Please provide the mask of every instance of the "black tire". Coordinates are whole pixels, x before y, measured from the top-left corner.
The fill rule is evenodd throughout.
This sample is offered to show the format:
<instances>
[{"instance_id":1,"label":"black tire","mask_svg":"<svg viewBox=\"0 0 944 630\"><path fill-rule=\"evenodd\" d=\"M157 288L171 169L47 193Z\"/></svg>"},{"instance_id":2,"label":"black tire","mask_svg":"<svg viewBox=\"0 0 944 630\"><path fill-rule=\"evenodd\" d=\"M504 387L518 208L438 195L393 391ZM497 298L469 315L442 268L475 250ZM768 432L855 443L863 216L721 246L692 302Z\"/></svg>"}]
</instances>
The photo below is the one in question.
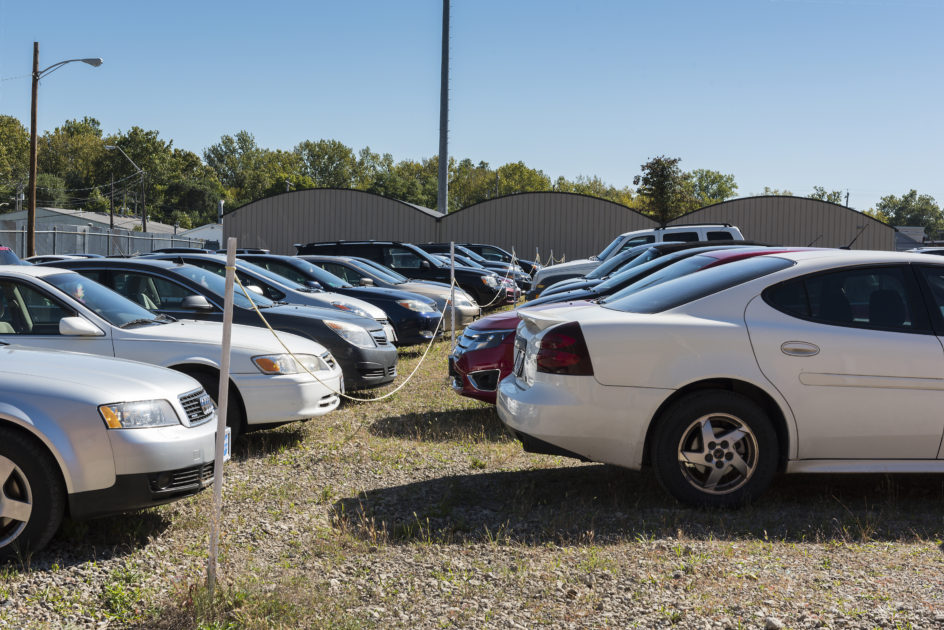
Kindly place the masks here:
<instances>
[{"instance_id":1,"label":"black tire","mask_svg":"<svg viewBox=\"0 0 944 630\"><path fill-rule=\"evenodd\" d=\"M0 427L0 558L25 558L46 545L58 529L65 510L65 488L58 465L48 452L28 436L17 430L7 427Z\"/></svg>"},{"instance_id":2,"label":"black tire","mask_svg":"<svg viewBox=\"0 0 944 630\"><path fill-rule=\"evenodd\" d=\"M246 427L246 422L242 408L239 402L237 390L231 383L228 394L227 417L227 424L231 432L231 441L233 445L244 431ZM200 371L200 372L187 373L198 381L216 404L218 404L219 390L219 375Z\"/></svg>"},{"instance_id":3,"label":"black tire","mask_svg":"<svg viewBox=\"0 0 944 630\"><path fill-rule=\"evenodd\" d=\"M778 437L769 418L759 405L744 396L729 391L708 390L689 394L671 406L659 420L653 437L652 460L657 477L664 488L680 502L698 507L721 508L738 507L753 500L766 490L777 470L779 455Z\"/></svg>"}]
</instances>

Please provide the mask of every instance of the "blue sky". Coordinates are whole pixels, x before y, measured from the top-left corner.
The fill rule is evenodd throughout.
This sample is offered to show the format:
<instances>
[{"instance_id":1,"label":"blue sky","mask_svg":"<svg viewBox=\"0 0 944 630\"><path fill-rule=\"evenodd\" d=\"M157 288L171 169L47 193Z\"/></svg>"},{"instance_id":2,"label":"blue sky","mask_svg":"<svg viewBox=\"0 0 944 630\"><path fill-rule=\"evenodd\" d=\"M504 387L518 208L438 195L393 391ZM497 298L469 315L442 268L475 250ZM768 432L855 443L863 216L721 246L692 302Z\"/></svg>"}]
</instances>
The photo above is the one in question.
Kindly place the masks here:
<instances>
[{"instance_id":1,"label":"blue sky","mask_svg":"<svg viewBox=\"0 0 944 630\"><path fill-rule=\"evenodd\" d=\"M741 196L760 193L766 185L804 195L817 185L849 192L851 206L865 210L886 194L900 195L914 188L944 204L941 151L944 142L944 0L542 0L455 0L452 5L450 155L498 165L519 159L555 178L596 175L616 186L630 185L641 164L658 154L682 158L682 169L707 168L735 174ZM438 152L441 0L247 1L84 2L0 0L0 111L28 123L32 41L40 41L40 67L73 57L103 57L101 68L72 64L45 78L40 87L39 129L50 129L70 118L94 116L110 133L139 125L195 153L244 128L264 147L289 149L304 139L336 138L357 150L365 146L400 159L430 157Z\"/></svg>"}]
</instances>

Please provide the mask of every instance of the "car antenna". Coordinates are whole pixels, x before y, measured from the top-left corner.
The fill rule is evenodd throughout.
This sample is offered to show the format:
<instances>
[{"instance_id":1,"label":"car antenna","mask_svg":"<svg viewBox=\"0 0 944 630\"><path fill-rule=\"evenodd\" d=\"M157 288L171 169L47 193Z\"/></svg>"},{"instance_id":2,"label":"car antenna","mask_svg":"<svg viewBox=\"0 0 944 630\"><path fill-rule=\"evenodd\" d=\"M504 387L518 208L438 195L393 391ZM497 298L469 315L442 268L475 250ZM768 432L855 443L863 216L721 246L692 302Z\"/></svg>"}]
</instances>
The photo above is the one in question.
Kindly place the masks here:
<instances>
[{"instance_id":1,"label":"car antenna","mask_svg":"<svg viewBox=\"0 0 944 630\"><path fill-rule=\"evenodd\" d=\"M808 244L807 247L810 247L816 242L824 235L822 233L819 235Z\"/></svg>"},{"instance_id":2,"label":"car antenna","mask_svg":"<svg viewBox=\"0 0 944 630\"><path fill-rule=\"evenodd\" d=\"M845 246L840 248L841 249L849 250L851 247L861 235L867 227L867 223L866 225L858 226L860 227L859 231L855 236L850 242L849 244Z\"/></svg>"}]
</instances>

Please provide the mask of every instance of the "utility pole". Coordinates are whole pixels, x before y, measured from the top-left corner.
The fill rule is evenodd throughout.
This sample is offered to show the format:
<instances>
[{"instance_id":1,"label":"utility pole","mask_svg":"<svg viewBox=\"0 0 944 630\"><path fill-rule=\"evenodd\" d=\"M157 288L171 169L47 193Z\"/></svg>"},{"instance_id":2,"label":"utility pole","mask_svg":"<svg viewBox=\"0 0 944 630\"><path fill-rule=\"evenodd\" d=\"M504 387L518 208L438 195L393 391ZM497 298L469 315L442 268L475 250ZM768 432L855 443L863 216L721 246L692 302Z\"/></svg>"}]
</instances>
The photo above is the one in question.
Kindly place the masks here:
<instances>
[{"instance_id":1,"label":"utility pole","mask_svg":"<svg viewBox=\"0 0 944 630\"><path fill-rule=\"evenodd\" d=\"M438 184L437 207L438 211L444 214L448 212L448 92L449 66L449 0L443 0L442 52L441 67L441 89L440 120Z\"/></svg>"},{"instance_id":2,"label":"utility pole","mask_svg":"<svg viewBox=\"0 0 944 630\"><path fill-rule=\"evenodd\" d=\"M849 205L849 192L847 189L846 196L846 202L845 204L848 209Z\"/></svg>"},{"instance_id":3,"label":"utility pole","mask_svg":"<svg viewBox=\"0 0 944 630\"><path fill-rule=\"evenodd\" d=\"M110 229L114 230L114 175L112 171L111 178L110 203Z\"/></svg>"},{"instance_id":4,"label":"utility pole","mask_svg":"<svg viewBox=\"0 0 944 630\"><path fill-rule=\"evenodd\" d=\"M39 42L33 42L33 60L32 73L30 147L29 172L29 197L27 213L27 223L26 248L27 256L35 255L36 186L37 170L37 100L39 77Z\"/></svg>"},{"instance_id":5,"label":"utility pole","mask_svg":"<svg viewBox=\"0 0 944 630\"><path fill-rule=\"evenodd\" d=\"M142 168L141 174L142 178L141 187L141 199L142 221L142 232L145 233L147 232L147 221L146 198L145 194L146 188L146 173Z\"/></svg>"}]
</instances>

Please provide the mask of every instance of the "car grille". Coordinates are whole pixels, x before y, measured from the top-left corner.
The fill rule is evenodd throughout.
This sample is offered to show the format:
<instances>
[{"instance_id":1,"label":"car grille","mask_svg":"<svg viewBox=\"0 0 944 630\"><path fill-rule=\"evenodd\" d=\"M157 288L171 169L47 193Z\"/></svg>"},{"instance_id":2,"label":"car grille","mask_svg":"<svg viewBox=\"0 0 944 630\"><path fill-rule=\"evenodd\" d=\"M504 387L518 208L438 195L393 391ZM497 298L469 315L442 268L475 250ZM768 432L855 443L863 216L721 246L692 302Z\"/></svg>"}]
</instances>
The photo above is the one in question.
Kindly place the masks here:
<instances>
[{"instance_id":1,"label":"car grille","mask_svg":"<svg viewBox=\"0 0 944 630\"><path fill-rule=\"evenodd\" d=\"M389 344L386 334L383 330L370 333L378 346L385 346Z\"/></svg>"},{"instance_id":2,"label":"car grille","mask_svg":"<svg viewBox=\"0 0 944 630\"><path fill-rule=\"evenodd\" d=\"M321 355L321 358L328 368L332 370L336 368L337 364L334 358L330 352L326 352Z\"/></svg>"},{"instance_id":3,"label":"car grille","mask_svg":"<svg viewBox=\"0 0 944 630\"><path fill-rule=\"evenodd\" d=\"M215 407L209 395L202 389L179 396L179 400L187 416L190 426L197 426L209 420L214 415Z\"/></svg>"},{"instance_id":4,"label":"car grille","mask_svg":"<svg viewBox=\"0 0 944 630\"><path fill-rule=\"evenodd\" d=\"M359 370L362 376L366 378L380 378L385 376L390 376L395 377L397 373L396 370L396 366L391 366L386 368L381 368L363 369Z\"/></svg>"},{"instance_id":5,"label":"car grille","mask_svg":"<svg viewBox=\"0 0 944 630\"><path fill-rule=\"evenodd\" d=\"M211 482L214 474L214 463L208 463L174 471L151 474L148 478L150 491L155 495L164 495L190 491L201 487Z\"/></svg>"},{"instance_id":6,"label":"car grille","mask_svg":"<svg viewBox=\"0 0 944 630\"><path fill-rule=\"evenodd\" d=\"M334 394L329 394L321 398L318 404L319 408L327 408L336 405L338 402L338 396Z\"/></svg>"}]
</instances>

